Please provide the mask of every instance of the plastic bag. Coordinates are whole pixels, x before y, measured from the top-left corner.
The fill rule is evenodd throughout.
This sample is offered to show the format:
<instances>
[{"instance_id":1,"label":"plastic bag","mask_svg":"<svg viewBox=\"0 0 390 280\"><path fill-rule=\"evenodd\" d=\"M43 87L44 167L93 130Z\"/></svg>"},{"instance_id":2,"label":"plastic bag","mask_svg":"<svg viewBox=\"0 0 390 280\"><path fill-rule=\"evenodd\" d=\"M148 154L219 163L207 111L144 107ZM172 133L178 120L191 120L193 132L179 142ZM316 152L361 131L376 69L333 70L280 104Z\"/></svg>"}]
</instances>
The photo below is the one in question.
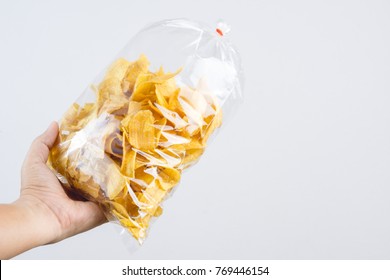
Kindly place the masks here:
<instances>
[{"instance_id":1,"label":"plastic bag","mask_svg":"<svg viewBox=\"0 0 390 280\"><path fill-rule=\"evenodd\" d=\"M65 187L88 200L98 203L110 221L114 221L126 228L139 243L143 242L152 219L162 214L161 204L179 182L183 170L194 164L204 152L208 139L222 123L222 118L241 98L241 69L238 54L225 37L223 33L226 26L222 24L214 30L193 21L181 19L158 22L147 27L135 36L119 54L112 64L99 75L76 102L66 112L60 122L60 132L56 144L51 150L49 164Z\"/></svg>"}]
</instances>

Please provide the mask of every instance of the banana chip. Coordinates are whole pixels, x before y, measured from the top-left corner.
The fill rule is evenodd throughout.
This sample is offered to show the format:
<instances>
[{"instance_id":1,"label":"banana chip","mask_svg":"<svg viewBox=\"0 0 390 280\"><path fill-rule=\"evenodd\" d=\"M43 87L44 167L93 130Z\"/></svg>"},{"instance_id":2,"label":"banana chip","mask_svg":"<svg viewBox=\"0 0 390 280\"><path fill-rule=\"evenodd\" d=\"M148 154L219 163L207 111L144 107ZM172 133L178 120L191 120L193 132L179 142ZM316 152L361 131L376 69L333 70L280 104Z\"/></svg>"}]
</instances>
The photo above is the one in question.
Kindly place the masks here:
<instances>
[{"instance_id":1,"label":"banana chip","mask_svg":"<svg viewBox=\"0 0 390 280\"><path fill-rule=\"evenodd\" d=\"M121 170L122 174L129 177L134 178L135 168L135 162L137 153L128 145L127 145L123 147L123 157L122 161Z\"/></svg>"},{"instance_id":2,"label":"banana chip","mask_svg":"<svg viewBox=\"0 0 390 280\"><path fill-rule=\"evenodd\" d=\"M145 55L141 55L137 61L130 62L123 58L118 59L109 68L100 84L96 86L96 101L83 104L74 103L64 115L60 124L60 136L50 155L50 165L57 173L62 183L71 190L100 205L105 211L109 219L118 221L125 228L141 243L145 239L147 230L152 219L162 214L161 204L180 180L182 171L196 162L204 152L207 141L212 134L222 123L222 112L215 98L202 90L177 85L175 79L182 69L172 73L165 73L161 67L157 72L149 72L149 62Z\"/></svg>"},{"instance_id":3,"label":"banana chip","mask_svg":"<svg viewBox=\"0 0 390 280\"><path fill-rule=\"evenodd\" d=\"M127 137L131 145L137 149L149 151L154 149L156 146L155 136L154 119L152 112L149 110L141 110L134 115L123 124L127 127L123 130L127 132L126 138Z\"/></svg>"}]
</instances>

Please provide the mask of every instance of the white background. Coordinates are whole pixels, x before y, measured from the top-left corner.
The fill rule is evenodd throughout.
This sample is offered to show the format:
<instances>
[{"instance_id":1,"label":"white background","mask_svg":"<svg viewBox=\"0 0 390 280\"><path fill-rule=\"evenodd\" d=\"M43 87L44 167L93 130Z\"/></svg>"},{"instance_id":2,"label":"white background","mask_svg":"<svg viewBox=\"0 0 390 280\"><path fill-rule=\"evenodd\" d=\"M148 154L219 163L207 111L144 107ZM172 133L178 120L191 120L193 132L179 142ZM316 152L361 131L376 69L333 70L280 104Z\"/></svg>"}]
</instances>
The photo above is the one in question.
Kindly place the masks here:
<instances>
[{"instance_id":1,"label":"white background","mask_svg":"<svg viewBox=\"0 0 390 280\"><path fill-rule=\"evenodd\" d=\"M114 226L109 224L54 245L37 248L18 257L28 259L108 259L112 258L149 259L227 259L254 258L259 259L390 258L390 109L390 2L386 1L174 1L96 1L8 1L0 0L0 146L1 202L11 202L18 197L20 181L19 170L25 154L33 138L42 132L52 120L58 120L66 109L134 34L146 24L168 18L186 17L213 24L221 17L233 26L229 36L241 53L245 74L245 101L233 119L221 131L200 162L186 173L178 189L165 205L165 212L154 225L143 247L132 253L128 251Z\"/></svg>"}]
</instances>

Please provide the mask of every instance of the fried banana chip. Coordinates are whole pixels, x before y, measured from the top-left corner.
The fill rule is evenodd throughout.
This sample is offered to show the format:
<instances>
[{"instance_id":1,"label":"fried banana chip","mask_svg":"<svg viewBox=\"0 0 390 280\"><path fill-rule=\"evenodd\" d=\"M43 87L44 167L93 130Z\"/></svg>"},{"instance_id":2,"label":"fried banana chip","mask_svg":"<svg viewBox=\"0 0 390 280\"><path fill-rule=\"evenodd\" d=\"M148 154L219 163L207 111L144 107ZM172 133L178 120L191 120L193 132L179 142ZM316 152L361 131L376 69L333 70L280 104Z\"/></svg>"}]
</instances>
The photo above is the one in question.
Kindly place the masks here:
<instances>
[{"instance_id":1,"label":"fried banana chip","mask_svg":"<svg viewBox=\"0 0 390 280\"><path fill-rule=\"evenodd\" d=\"M128 137L130 144L137 149L148 151L153 150L157 145L155 137L154 118L152 112L149 110L141 110L134 115L129 119L127 123L125 123L126 127L125 129L128 133L127 137Z\"/></svg>"},{"instance_id":2,"label":"fried banana chip","mask_svg":"<svg viewBox=\"0 0 390 280\"><path fill-rule=\"evenodd\" d=\"M134 89L135 84L139 75L147 72L150 63L145 55L141 55L138 60L130 64L128 68L127 69L126 74L122 82L122 86L124 93L128 92L132 93Z\"/></svg>"},{"instance_id":3,"label":"fried banana chip","mask_svg":"<svg viewBox=\"0 0 390 280\"><path fill-rule=\"evenodd\" d=\"M121 170L122 174L128 177L134 178L135 172L135 162L137 153L128 145L127 145L123 147L123 157L122 161Z\"/></svg>"}]
</instances>

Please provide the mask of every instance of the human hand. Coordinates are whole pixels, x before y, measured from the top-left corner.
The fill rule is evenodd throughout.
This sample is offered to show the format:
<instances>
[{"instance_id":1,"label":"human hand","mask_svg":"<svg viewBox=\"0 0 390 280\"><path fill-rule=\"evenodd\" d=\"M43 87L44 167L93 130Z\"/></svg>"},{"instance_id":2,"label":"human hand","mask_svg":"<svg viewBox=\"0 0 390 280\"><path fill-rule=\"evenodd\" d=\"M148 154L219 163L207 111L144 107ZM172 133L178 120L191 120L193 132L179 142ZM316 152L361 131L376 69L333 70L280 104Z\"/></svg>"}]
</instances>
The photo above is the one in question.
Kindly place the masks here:
<instances>
[{"instance_id":1,"label":"human hand","mask_svg":"<svg viewBox=\"0 0 390 280\"><path fill-rule=\"evenodd\" d=\"M105 222L106 218L101 210L95 203L86 201L77 201L70 198L66 193L55 175L46 164L49 154L50 148L53 146L58 134L58 125L54 121L45 132L34 140L25 159L22 169L21 176L21 191L19 199L11 205L1 205L0 210L0 227L3 231L0 235L0 244L2 248L2 252L0 252L0 258L10 257L37 246L57 242L66 238L93 228ZM12 244L14 239L19 244ZM26 231L29 236L24 236Z\"/></svg>"},{"instance_id":2,"label":"human hand","mask_svg":"<svg viewBox=\"0 0 390 280\"><path fill-rule=\"evenodd\" d=\"M95 203L86 201L78 201L70 199L66 193L55 175L46 165L50 149L53 145L58 134L58 126L54 121L42 135L35 139L27 155L22 168L21 194L19 200L32 205L41 203L40 208L45 208L42 214L42 218L46 220L50 226L52 234L49 242L56 242L66 238L93 228L103 223L106 219L102 211Z\"/></svg>"}]
</instances>

